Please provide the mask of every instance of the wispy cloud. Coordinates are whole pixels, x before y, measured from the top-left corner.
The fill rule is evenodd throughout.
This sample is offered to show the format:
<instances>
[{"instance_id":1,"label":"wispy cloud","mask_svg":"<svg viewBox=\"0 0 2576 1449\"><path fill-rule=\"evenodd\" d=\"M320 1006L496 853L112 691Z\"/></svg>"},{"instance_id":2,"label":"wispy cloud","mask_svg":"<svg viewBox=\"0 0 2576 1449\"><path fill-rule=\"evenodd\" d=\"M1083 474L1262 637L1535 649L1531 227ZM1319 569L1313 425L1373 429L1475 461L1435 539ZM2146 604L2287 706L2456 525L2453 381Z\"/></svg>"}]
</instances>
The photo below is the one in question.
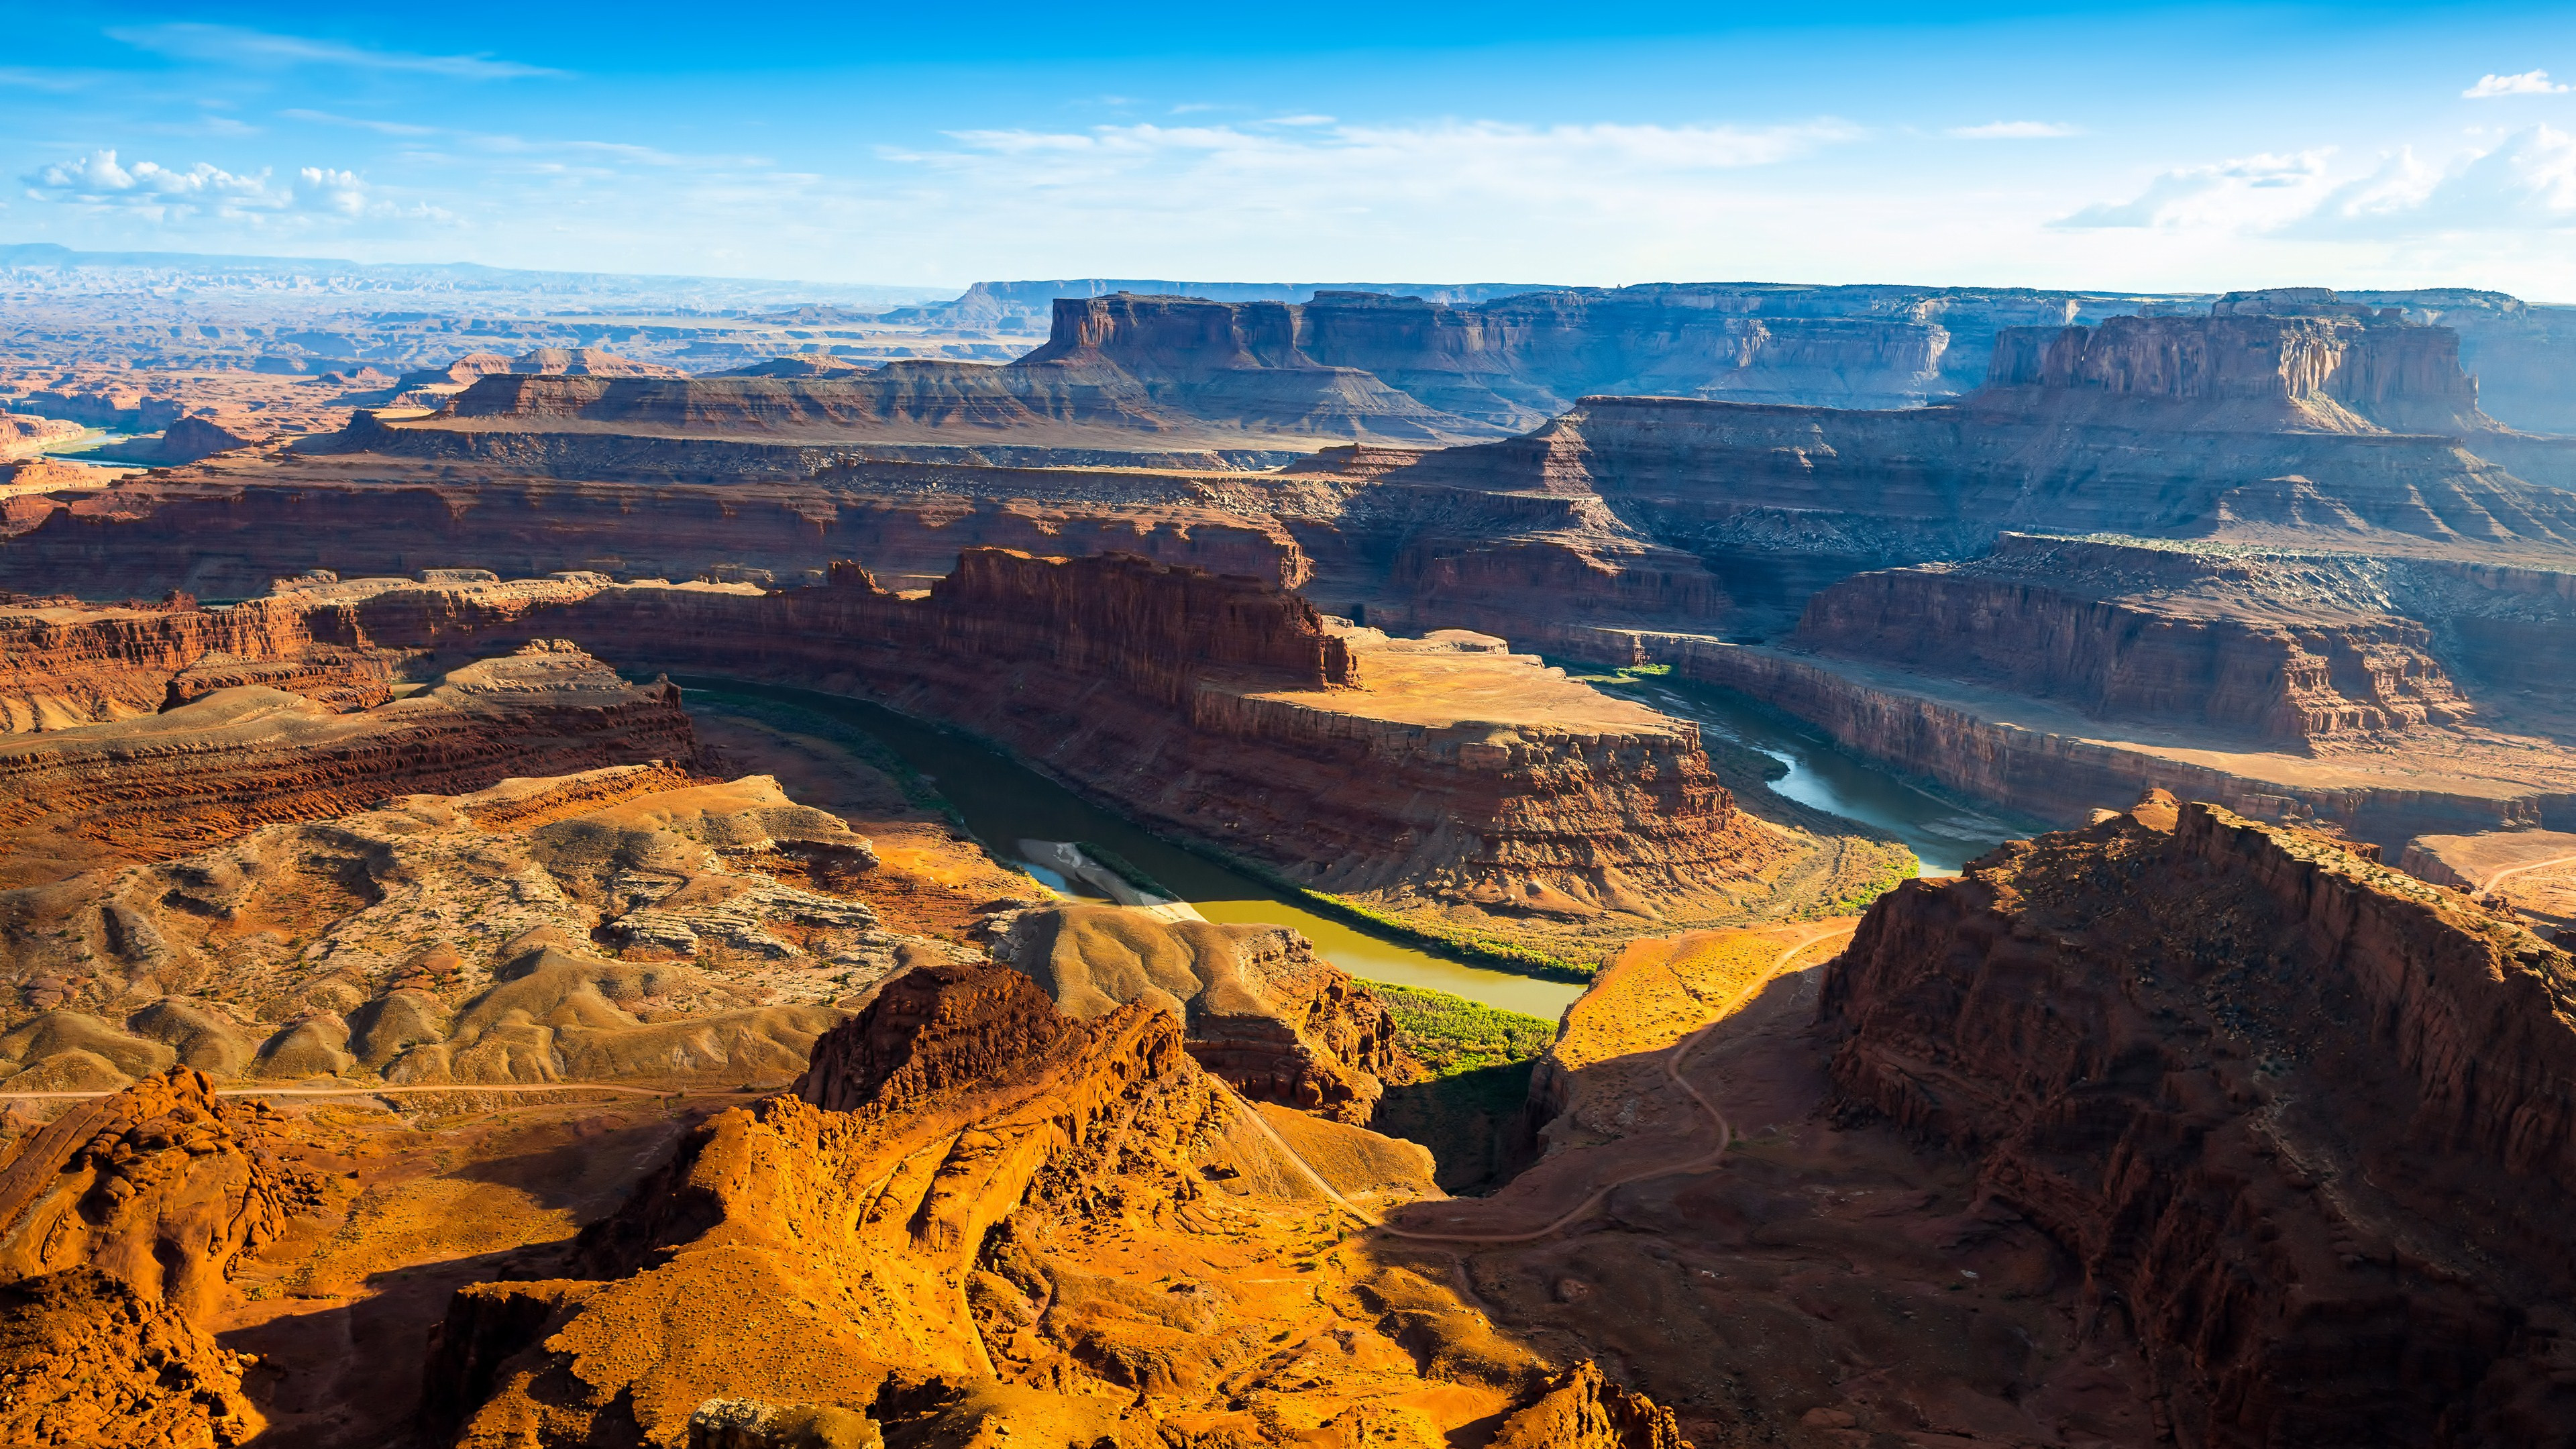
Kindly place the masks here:
<instances>
[{"instance_id":1,"label":"wispy cloud","mask_svg":"<svg viewBox=\"0 0 2576 1449\"><path fill-rule=\"evenodd\" d=\"M2576 230L2576 137L2544 124L2510 134L2489 150L2464 155L2445 167L2421 163L2409 149L2389 157L2372 173L2337 188L2289 229L2295 235L2358 240Z\"/></svg>"},{"instance_id":2,"label":"wispy cloud","mask_svg":"<svg viewBox=\"0 0 2576 1449\"><path fill-rule=\"evenodd\" d=\"M2137 196L2126 202L2093 204L2050 224L2061 229L2176 227L2199 225L2241 226L2283 222L2312 208L2316 190L2325 179L2328 150L2317 149L2283 156L2268 153L2168 171L2154 178Z\"/></svg>"},{"instance_id":3,"label":"wispy cloud","mask_svg":"<svg viewBox=\"0 0 2576 1449\"><path fill-rule=\"evenodd\" d=\"M424 205L407 206L372 196L363 180L351 171L317 167L300 167L292 179L279 182L269 170L242 174L201 162L182 170L145 160L122 164L115 149L99 149L73 160L41 167L21 178L30 199L98 211L141 213L161 221L210 218L239 222L294 218L353 220L364 218L452 220L442 209Z\"/></svg>"},{"instance_id":4,"label":"wispy cloud","mask_svg":"<svg viewBox=\"0 0 2576 1449\"><path fill-rule=\"evenodd\" d=\"M1720 170L1777 164L1865 133L1837 119L1763 127L1598 124L1533 127L1486 120L1388 126L1350 125L1319 116L1279 118L1302 129L1288 134L1230 126L1107 125L1070 133L1008 128L951 132L960 149L948 152L885 149L887 158L950 171L978 171L1042 161L1056 183L1175 167L1220 169L1246 178L1295 176L1366 184L1380 177L1401 178L1409 185L1434 189L1466 179L1501 180L1515 168L1533 181L1605 168L1596 175Z\"/></svg>"},{"instance_id":5,"label":"wispy cloud","mask_svg":"<svg viewBox=\"0 0 2576 1449\"><path fill-rule=\"evenodd\" d=\"M1954 138L1976 140L2044 139L2068 137L2083 134L2081 128L2066 124L2031 120L2014 120L1948 128L1944 134Z\"/></svg>"},{"instance_id":6,"label":"wispy cloud","mask_svg":"<svg viewBox=\"0 0 2576 1449\"><path fill-rule=\"evenodd\" d=\"M2536 70L2510 75L2488 74L2460 94L2466 99L2491 99L2512 96L2564 93L2570 89L2566 84L2551 81L2546 70Z\"/></svg>"},{"instance_id":7,"label":"wispy cloud","mask_svg":"<svg viewBox=\"0 0 2576 1449\"><path fill-rule=\"evenodd\" d=\"M286 118L317 124L366 130L390 136L419 137L443 134L439 127L346 116L303 108L290 108L277 113Z\"/></svg>"},{"instance_id":8,"label":"wispy cloud","mask_svg":"<svg viewBox=\"0 0 2576 1449\"><path fill-rule=\"evenodd\" d=\"M176 22L146 26L112 28L106 33L127 45L180 59L230 65L275 66L319 64L389 72L408 72L454 79L489 80L560 76L564 71L493 58L489 54L441 55L373 49L331 39L277 34L229 26L187 22Z\"/></svg>"}]
</instances>

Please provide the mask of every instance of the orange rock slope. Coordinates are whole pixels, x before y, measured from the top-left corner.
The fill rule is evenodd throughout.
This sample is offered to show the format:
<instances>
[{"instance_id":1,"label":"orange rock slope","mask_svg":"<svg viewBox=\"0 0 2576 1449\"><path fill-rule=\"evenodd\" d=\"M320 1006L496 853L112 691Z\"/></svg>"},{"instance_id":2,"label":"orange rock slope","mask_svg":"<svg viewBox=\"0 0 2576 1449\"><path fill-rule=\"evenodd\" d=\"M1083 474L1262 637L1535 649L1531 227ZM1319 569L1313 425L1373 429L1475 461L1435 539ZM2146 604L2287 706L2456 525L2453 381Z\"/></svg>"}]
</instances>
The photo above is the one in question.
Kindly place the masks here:
<instances>
[{"instance_id":1,"label":"orange rock slope","mask_svg":"<svg viewBox=\"0 0 2576 1449\"><path fill-rule=\"evenodd\" d=\"M79 1104L45 1127L7 1143L0 1158L0 1437L11 1443L80 1443L151 1449L228 1449L254 1438L266 1421L242 1390L243 1359L217 1345L204 1328L241 1256L279 1235L303 1188L268 1159L260 1109L221 1102L201 1074L179 1068L110 1097Z\"/></svg>"},{"instance_id":2,"label":"orange rock slope","mask_svg":"<svg viewBox=\"0 0 2576 1449\"><path fill-rule=\"evenodd\" d=\"M1175 1016L1133 1004L1086 1023L1062 1017L1026 975L993 968L928 968L893 982L865 1014L824 1038L796 1092L718 1116L617 1215L583 1234L568 1278L477 1286L459 1294L437 1341L432 1397L465 1446L629 1442L674 1446L768 1425L827 1422L901 1442L1104 1446L1342 1443L1435 1446L1469 1425L1499 1424L1500 1442L1585 1449L1669 1449L1679 1438L1668 1415L1582 1372L1558 1380L1439 1284L1352 1254L1316 1181L1186 1053Z\"/></svg>"}]
</instances>

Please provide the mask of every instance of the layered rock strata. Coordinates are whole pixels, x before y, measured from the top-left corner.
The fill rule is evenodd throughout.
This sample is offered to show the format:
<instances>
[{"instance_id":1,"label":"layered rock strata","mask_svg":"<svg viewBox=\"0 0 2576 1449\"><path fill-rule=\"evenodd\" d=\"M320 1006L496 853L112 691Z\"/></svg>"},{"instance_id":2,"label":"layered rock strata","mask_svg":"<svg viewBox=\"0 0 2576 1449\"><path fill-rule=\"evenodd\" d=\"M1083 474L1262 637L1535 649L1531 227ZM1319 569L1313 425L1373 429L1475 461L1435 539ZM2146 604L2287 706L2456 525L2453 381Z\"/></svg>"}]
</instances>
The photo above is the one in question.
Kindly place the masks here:
<instances>
[{"instance_id":1,"label":"layered rock strata","mask_svg":"<svg viewBox=\"0 0 2576 1449\"><path fill-rule=\"evenodd\" d=\"M335 816L405 793L463 793L524 773L549 774L646 761L695 762L697 744L672 686L633 686L567 643L537 640L511 654L456 667L423 692L348 713L334 708L338 680L321 701L264 683L220 688L160 713L76 729L0 738L0 829L15 842L14 877L39 865L38 838L57 843L57 875L107 857L163 859L269 822ZM186 698L186 674L167 687Z\"/></svg>"},{"instance_id":2,"label":"layered rock strata","mask_svg":"<svg viewBox=\"0 0 2576 1449\"><path fill-rule=\"evenodd\" d=\"M2008 535L1984 559L1856 575L1810 598L1793 641L1803 649L1886 664L1910 665L2067 704L2093 718L2184 722L2301 747L2324 736L2399 734L2466 721L2475 711L2433 652L2433 630L2391 611L2389 565L2362 559L2275 557Z\"/></svg>"},{"instance_id":3,"label":"layered rock strata","mask_svg":"<svg viewBox=\"0 0 2576 1449\"><path fill-rule=\"evenodd\" d=\"M2063 395L2076 407L2105 406L2116 416L2135 416L2137 403L2174 411L2173 424L2200 429L2214 425L2296 427L2342 432L2427 432L2453 434L2494 428L2478 409L2476 381L2461 370L2459 336L2449 328L2408 325L2399 313L2350 308L2361 316L2269 316L2262 301L2223 299L2209 317L2115 317L2091 327L2005 329L1999 333L1988 377L1974 405L1994 409L2047 406Z\"/></svg>"},{"instance_id":4,"label":"layered rock strata","mask_svg":"<svg viewBox=\"0 0 2576 1449\"><path fill-rule=\"evenodd\" d=\"M2289 749L2200 729L2104 722L2048 702L1890 667L1855 663L1696 636L1605 631L1634 661L1667 663L1677 674L1745 694L1818 727L1845 748L1969 797L1993 801L2044 820L2078 821L2094 810L2154 787L2210 799L2257 818L2326 825L2394 852L2416 834L2477 832L2548 824L2576 805L2576 776L2547 741L2481 731L2429 731L2322 751L2314 739Z\"/></svg>"},{"instance_id":5,"label":"layered rock strata","mask_svg":"<svg viewBox=\"0 0 2576 1449\"><path fill-rule=\"evenodd\" d=\"M748 588L595 585L583 599L353 583L313 593L317 605L352 608L371 642L412 645L568 635L631 664L709 672L866 694L998 740L1123 806L1213 839L1323 890L1401 890L1508 915L1719 914L1737 910L1789 845L1741 816L1710 774L1694 726L1604 697L1492 642L1406 641L1325 623L1305 601L1263 583L1114 556L1064 561L979 549L919 599L885 592L856 569L837 584L765 594Z\"/></svg>"},{"instance_id":6,"label":"layered rock strata","mask_svg":"<svg viewBox=\"0 0 2576 1449\"><path fill-rule=\"evenodd\" d=\"M2127 817L2005 848L1951 882L1911 882L1876 905L1826 982L1819 1015L1840 1038L1832 1073L1847 1111L1884 1115L1976 1162L1983 1190L2030 1218L2082 1262L2088 1299L2134 1327L2175 1435L2196 1443L2285 1445L2548 1442L2576 1430L2563 1299L2575 1270L2558 1207L2576 1174L2575 960L2455 894L2415 882L2320 837L2256 824L2219 808L2152 797Z\"/></svg>"}]
</instances>

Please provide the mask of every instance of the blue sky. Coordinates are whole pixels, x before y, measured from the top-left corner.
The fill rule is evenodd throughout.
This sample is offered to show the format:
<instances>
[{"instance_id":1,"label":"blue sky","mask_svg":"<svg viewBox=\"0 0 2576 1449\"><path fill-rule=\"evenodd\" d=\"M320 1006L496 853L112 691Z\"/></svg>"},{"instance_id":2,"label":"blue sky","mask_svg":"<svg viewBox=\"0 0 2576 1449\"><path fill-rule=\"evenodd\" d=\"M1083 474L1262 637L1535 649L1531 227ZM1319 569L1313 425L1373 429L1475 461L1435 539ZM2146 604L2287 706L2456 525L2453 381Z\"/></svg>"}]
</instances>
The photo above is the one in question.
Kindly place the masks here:
<instances>
[{"instance_id":1,"label":"blue sky","mask_svg":"<svg viewBox=\"0 0 2576 1449\"><path fill-rule=\"evenodd\" d=\"M1702 5L840 5L38 6L8 6L12 52L0 65L0 240L951 286L981 278L1107 275L1259 280L1480 280L1587 283L1727 279L2164 288L2470 285L2576 302L2576 8L2473 6L2122 7L2049 5L1736 9Z\"/></svg>"}]
</instances>

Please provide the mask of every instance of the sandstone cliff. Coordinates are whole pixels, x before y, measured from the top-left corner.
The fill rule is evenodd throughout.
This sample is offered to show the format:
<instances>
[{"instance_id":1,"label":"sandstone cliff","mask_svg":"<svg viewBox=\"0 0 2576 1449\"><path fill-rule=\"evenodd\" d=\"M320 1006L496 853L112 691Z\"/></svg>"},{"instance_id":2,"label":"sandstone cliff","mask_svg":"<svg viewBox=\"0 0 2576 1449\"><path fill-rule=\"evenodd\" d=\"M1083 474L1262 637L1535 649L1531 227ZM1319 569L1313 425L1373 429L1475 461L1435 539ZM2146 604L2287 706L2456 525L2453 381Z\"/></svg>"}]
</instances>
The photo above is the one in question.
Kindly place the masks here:
<instances>
[{"instance_id":1,"label":"sandstone cliff","mask_svg":"<svg viewBox=\"0 0 2576 1449\"><path fill-rule=\"evenodd\" d=\"M2067 703L2097 719L2186 721L2224 732L2304 745L2323 736L2400 733L2465 721L2475 712L2433 652L2433 629L2391 611L2386 565L2357 558L2264 556L2005 534L1985 559L1856 575L1810 598L1795 637L1798 646L1834 655L1908 666Z\"/></svg>"},{"instance_id":2,"label":"sandstone cliff","mask_svg":"<svg viewBox=\"0 0 2576 1449\"><path fill-rule=\"evenodd\" d=\"M2508 923L2311 835L2257 825L2217 808L2152 797L2128 817L2007 847L1951 882L1911 882L1878 903L1826 982L1820 1018L1841 1039L1832 1070L1847 1111L1883 1114L1977 1162L1983 1189L2040 1225L2082 1263L2090 1300L2135 1328L2176 1435L2208 1445L2534 1443L2576 1432L2563 1299L2575 1271L2558 1208L2576 1172L2576 962Z\"/></svg>"},{"instance_id":3,"label":"sandstone cliff","mask_svg":"<svg viewBox=\"0 0 2576 1449\"><path fill-rule=\"evenodd\" d=\"M855 570L841 584L764 594L744 589L595 586L580 600L413 587L342 586L365 637L383 645L568 635L623 661L866 694L1001 741L1073 782L1335 892L1413 892L1436 908L1566 920L1739 913L1791 846L1740 816L1710 773L1694 726L1604 697L1525 656L1328 625L1302 600L1262 583L1112 556L1060 562L983 549L920 599L884 592Z\"/></svg>"},{"instance_id":4,"label":"sandstone cliff","mask_svg":"<svg viewBox=\"0 0 2576 1449\"><path fill-rule=\"evenodd\" d=\"M2110 421L2162 413L2165 426L2455 433L2493 430L2496 425L2477 410L2477 383L2460 368L2458 333L2379 317L2266 315L2261 302L2247 300L2206 317L2117 317L2091 327L2007 329L1999 334L1986 386L1964 405L2008 413L2045 410Z\"/></svg>"}]
</instances>

